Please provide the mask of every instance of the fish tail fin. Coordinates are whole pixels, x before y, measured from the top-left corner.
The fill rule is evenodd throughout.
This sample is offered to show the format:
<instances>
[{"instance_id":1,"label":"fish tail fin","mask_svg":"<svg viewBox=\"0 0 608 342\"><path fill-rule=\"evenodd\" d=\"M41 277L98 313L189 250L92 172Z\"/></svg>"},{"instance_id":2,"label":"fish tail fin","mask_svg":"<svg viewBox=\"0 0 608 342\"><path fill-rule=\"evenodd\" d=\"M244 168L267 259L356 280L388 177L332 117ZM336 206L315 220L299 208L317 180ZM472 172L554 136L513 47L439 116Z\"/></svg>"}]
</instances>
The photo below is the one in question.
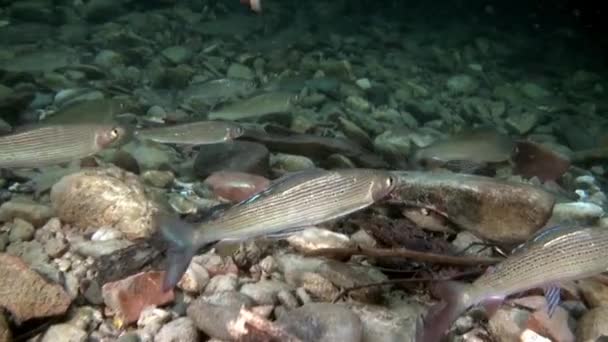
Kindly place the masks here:
<instances>
[{"instance_id":1,"label":"fish tail fin","mask_svg":"<svg viewBox=\"0 0 608 342\"><path fill-rule=\"evenodd\" d=\"M158 219L158 227L164 239L168 244L167 252L166 271L163 283L163 290L167 291L176 286L187 269L192 258L198 249L199 245L197 242L197 231L194 225L184 221L175 216L169 215L161 215Z\"/></svg>"},{"instance_id":2,"label":"fish tail fin","mask_svg":"<svg viewBox=\"0 0 608 342\"><path fill-rule=\"evenodd\" d=\"M463 301L463 293L468 289L466 284L453 281L438 282L433 287L433 293L443 301L432 306L428 311L424 319L419 319L417 323L416 332L416 342L439 342L451 326L453 322L470 304Z\"/></svg>"}]
</instances>

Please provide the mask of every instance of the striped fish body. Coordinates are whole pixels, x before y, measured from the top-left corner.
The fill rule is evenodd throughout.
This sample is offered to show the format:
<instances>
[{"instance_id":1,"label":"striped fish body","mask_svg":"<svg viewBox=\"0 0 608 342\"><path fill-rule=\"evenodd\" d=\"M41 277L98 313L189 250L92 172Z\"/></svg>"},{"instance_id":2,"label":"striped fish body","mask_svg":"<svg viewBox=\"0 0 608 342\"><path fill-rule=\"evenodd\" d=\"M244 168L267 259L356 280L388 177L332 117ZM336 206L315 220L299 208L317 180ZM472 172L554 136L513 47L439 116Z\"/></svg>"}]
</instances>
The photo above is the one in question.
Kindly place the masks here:
<instances>
[{"instance_id":1,"label":"striped fish body","mask_svg":"<svg viewBox=\"0 0 608 342\"><path fill-rule=\"evenodd\" d=\"M75 160L95 154L118 140L124 135L124 131L120 126L112 125L77 124L69 125L53 125L34 127L8 135L0 136L0 168L32 168L58 164Z\"/></svg>"},{"instance_id":2,"label":"striped fish body","mask_svg":"<svg viewBox=\"0 0 608 342\"><path fill-rule=\"evenodd\" d=\"M608 267L608 229L597 227L577 227L555 227L542 231L521 247L504 261L475 281L470 295L471 301L478 302L490 297L505 296L550 284L562 281L581 279L604 272Z\"/></svg>"},{"instance_id":3,"label":"striped fish body","mask_svg":"<svg viewBox=\"0 0 608 342\"><path fill-rule=\"evenodd\" d=\"M201 225L198 237L200 245L212 241L235 239L244 239L256 236L278 233L284 231L314 225L344 216L368 206L391 191L394 183L392 176L388 172L364 169L327 170L315 169L290 174L272 183L267 189L236 205L214 219Z\"/></svg>"},{"instance_id":4,"label":"striped fish body","mask_svg":"<svg viewBox=\"0 0 608 342\"><path fill-rule=\"evenodd\" d=\"M134 135L140 139L150 140L161 143L182 144L193 145L212 144L219 143L235 139L242 135L244 131L238 124L220 121L200 121L196 122L161 127L149 128L136 131Z\"/></svg>"}]
</instances>

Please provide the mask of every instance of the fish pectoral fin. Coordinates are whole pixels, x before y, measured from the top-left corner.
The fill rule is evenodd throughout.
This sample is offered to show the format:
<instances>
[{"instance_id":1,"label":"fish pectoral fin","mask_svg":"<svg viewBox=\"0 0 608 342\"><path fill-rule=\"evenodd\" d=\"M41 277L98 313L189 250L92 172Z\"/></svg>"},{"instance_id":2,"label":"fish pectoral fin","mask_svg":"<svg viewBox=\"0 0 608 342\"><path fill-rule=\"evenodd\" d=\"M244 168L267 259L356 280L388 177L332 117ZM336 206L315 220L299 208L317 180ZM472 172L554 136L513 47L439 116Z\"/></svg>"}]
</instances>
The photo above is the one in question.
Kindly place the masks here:
<instances>
[{"instance_id":1,"label":"fish pectoral fin","mask_svg":"<svg viewBox=\"0 0 608 342\"><path fill-rule=\"evenodd\" d=\"M486 312L487 317L490 318L495 314L502 304L504 300L504 298L493 297L483 301L482 304L483 307Z\"/></svg>"},{"instance_id":2,"label":"fish pectoral fin","mask_svg":"<svg viewBox=\"0 0 608 342\"><path fill-rule=\"evenodd\" d=\"M556 284L550 284L543 287L544 292L547 303L547 312L549 317L551 318L558 306L560 302L561 298L561 291L560 287Z\"/></svg>"}]
</instances>

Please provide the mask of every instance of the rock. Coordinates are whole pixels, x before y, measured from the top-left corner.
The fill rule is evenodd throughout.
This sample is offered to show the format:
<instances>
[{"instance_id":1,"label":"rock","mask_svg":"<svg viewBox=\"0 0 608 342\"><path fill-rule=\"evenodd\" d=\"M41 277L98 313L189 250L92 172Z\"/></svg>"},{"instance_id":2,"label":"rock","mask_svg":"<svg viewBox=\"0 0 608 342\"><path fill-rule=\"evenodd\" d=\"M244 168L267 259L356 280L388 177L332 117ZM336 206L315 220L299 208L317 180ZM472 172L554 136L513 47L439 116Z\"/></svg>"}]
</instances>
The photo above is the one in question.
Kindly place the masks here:
<instances>
[{"instance_id":1,"label":"rock","mask_svg":"<svg viewBox=\"0 0 608 342\"><path fill-rule=\"evenodd\" d=\"M72 245L72 249L77 253L83 256L88 257L98 258L104 255L110 254L114 252L132 245L133 243L127 240L111 239L112 240L94 241L85 241L77 242Z\"/></svg>"},{"instance_id":2,"label":"rock","mask_svg":"<svg viewBox=\"0 0 608 342\"><path fill-rule=\"evenodd\" d=\"M599 307L589 310L578 322L578 326L576 332L576 341L583 342L592 342L599 341L600 336L608 336L608 306L602 306L604 307Z\"/></svg>"},{"instance_id":3,"label":"rock","mask_svg":"<svg viewBox=\"0 0 608 342\"><path fill-rule=\"evenodd\" d=\"M13 222L10 226L9 239L10 242L23 241L29 241L33 239L35 230L34 226L30 223L19 218L15 218Z\"/></svg>"},{"instance_id":4,"label":"rock","mask_svg":"<svg viewBox=\"0 0 608 342\"><path fill-rule=\"evenodd\" d=\"M416 322L422 312L421 306L415 306L409 303L405 303L402 305L392 305L390 309L385 307L370 305L353 304L349 305L350 309L359 316L363 326L363 337L362 342L381 342L404 341L413 341L416 329Z\"/></svg>"},{"instance_id":5,"label":"rock","mask_svg":"<svg viewBox=\"0 0 608 342\"><path fill-rule=\"evenodd\" d=\"M218 306L225 307L234 307L238 308L243 307L250 308L254 306L255 304L254 300L248 296L235 290L229 291L221 291L213 293L212 295L199 297L199 299L206 303Z\"/></svg>"},{"instance_id":6,"label":"rock","mask_svg":"<svg viewBox=\"0 0 608 342\"><path fill-rule=\"evenodd\" d=\"M468 231L464 231L457 234L456 238L452 242L457 252L464 251L464 254L469 255L492 257L493 251L485 246L484 247L483 241Z\"/></svg>"},{"instance_id":7,"label":"rock","mask_svg":"<svg viewBox=\"0 0 608 342\"><path fill-rule=\"evenodd\" d=\"M569 169L571 164L569 159L561 154L546 146L529 141L518 141L514 154L512 159L515 165L513 172L527 178L538 177L542 182L551 181L556 181Z\"/></svg>"},{"instance_id":8,"label":"rock","mask_svg":"<svg viewBox=\"0 0 608 342\"><path fill-rule=\"evenodd\" d=\"M0 311L0 342L8 342L12 341L12 334L7 320L4 313Z\"/></svg>"},{"instance_id":9,"label":"rock","mask_svg":"<svg viewBox=\"0 0 608 342\"><path fill-rule=\"evenodd\" d=\"M162 284L164 276L164 272L142 272L118 281L104 284L102 288L102 294L105 305L115 313L115 322L119 322L120 326L127 325L138 320L142 311L145 307L163 305L174 301L174 293L172 289L166 292L162 292Z\"/></svg>"},{"instance_id":10,"label":"rock","mask_svg":"<svg viewBox=\"0 0 608 342\"><path fill-rule=\"evenodd\" d=\"M210 277L208 271L202 266L197 263L191 262L188 268L177 285L178 287L187 292L192 293L201 293L210 281Z\"/></svg>"},{"instance_id":11,"label":"rock","mask_svg":"<svg viewBox=\"0 0 608 342\"><path fill-rule=\"evenodd\" d=\"M292 247L301 252L309 252L317 249L326 248L347 248L353 245L350 240L346 235L333 232L329 230L312 227L313 228L308 228L302 231L289 236L287 240Z\"/></svg>"},{"instance_id":12,"label":"rock","mask_svg":"<svg viewBox=\"0 0 608 342\"><path fill-rule=\"evenodd\" d=\"M406 161L411 149L411 142L406 131L404 130L393 130L389 129L376 137L373 142L374 150L386 156L390 160L397 163Z\"/></svg>"},{"instance_id":13,"label":"rock","mask_svg":"<svg viewBox=\"0 0 608 342\"><path fill-rule=\"evenodd\" d=\"M234 274L220 274L213 277L209 282L205 289L205 294L207 295L212 294L218 292L229 291L233 291L237 289L238 283L238 277Z\"/></svg>"},{"instance_id":14,"label":"rock","mask_svg":"<svg viewBox=\"0 0 608 342\"><path fill-rule=\"evenodd\" d=\"M18 200L12 200L2 204L0 207L0 222L9 222L17 218L22 219L32 224L36 227L39 227L45 224L53 215L53 210L48 206L40 204Z\"/></svg>"},{"instance_id":15,"label":"rock","mask_svg":"<svg viewBox=\"0 0 608 342\"><path fill-rule=\"evenodd\" d=\"M0 254L0 294L0 306L8 310L17 324L35 318L42 318L64 314L71 304L71 299L62 287L57 284L50 283L37 273L29 268L20 258L4 254Z\"/></svg>"},{"instance_id":16,"label":"rock","mask_svg":"<svg viewBox=\"0 0 608 342\"><path fill-rule=\"evenodd\" d=\"M592 308L604 306L608 306L608 286L601 282L593 279L586 279L577 281L577 285L585 301L590 308Z\"/></svg>"},{"instance_id":17,"label":"rock","mask_svg":"<svg viewBox=\"0 0 608 342\"><path fill-rule=\"evenodd\" d=\"M160 53L170 61L175 64L179 64L186 63L192 56L192 51L188 47L182 46L172 46L165 49Z\"/></svg>"},{"instance_id":18,"label":"rock","mask_svg":"<svg viewBox=\"0 0 608 342\"><path fill-rule=\"evenodd\" d=\"M373 268L344 263L333 260L328 260L319 266L315 271L333 283L337 288L348 288L386 281L388 278L379 271ZM375 286L352 291L348 294L354 299L366 303L376 303L380 301L383 290L382 286Z\"/></svg>"},{"instance_id":19,"label":"rock","mask_svg":"<svg viewBox=\"0 0 608 342\"><path fill-rule=\"evenodd\" d=\"M9 243L9 239L8 234L4 233L0 234L0 253L4 252Z\"/></svg>"},{"instance_id":20,"label":"rock","mask_svg":"<svg viewBox=\"0 0 608 342\"><path fill-rule=\"evenodd\" d=\"M281 173L301 171L302 170L313 168L315 167L315 163L309 158L302 156L289 154L278 153L270 155L270 165L272 169Z\"/></svg>"},{"instance_id":21,"label":"rock","mask_svg":"<svg viewBox=\"0 0 608 342\"><path fill-rule=\"evenodd\" d=\"M276 321L290 333L304 341L332 342L335 341L348 341L357 342L362 340L363 332L362 322L358 316L345 306L327 303L308 303L299 308L290 311Z\"/></svg>"},{"instance_id":22,"label":"rock","mask_svg":"<svg viewBox=\"0 0 608 342\"><path fill-rule=\"evenodd\" d=\"M73 342L84 342L88 340L87 332L81 329L70 324L56 324L50 326L42 336L41 342L54 342L58 341Z\"/></svg>"},{"instance_id":23,"label":"rock","mask_svg":"<svg viewBox=\"0 0 608 342\"><path fill-rule=\"evenodd\" d=\"M572 223L577 222L583 224L593 224L599 221L599 220L604 214L603 208L595 204L588 202L569 202L567 203L559 203L555 204L550 221L556 224L563 222L568 222Z\"/></svg>"},{"instance_id":24,"label":"rock","mask_svg":"<svg viewBox=\"0 0 608 342\"><path fill-rule=\"evenodd\" d=\"M206 145L198 154L194 162L194 173L201 178L205 178L214 172L219 171L232 171L256 174L265 176L267 173L269 162L269 150L263 145L256 143L240 141L235 141L229 144L220 144Z\"/></svg>"},{"instance_id":25,"label":"rock","mask_svg":"<svg viewBox=\"0 0 608 342\"><path fill-rule=\"evenodd\" d=\"M215 172L205 179L204 183L210 187L215 195L221 199L233 202L240 202L267 188L270 183L270 181L264 177L247 173L230 171L218 171L220 172Z\"/></svg>"},{"instance_id":26,"label":"rock","mask_svg":"<svg viewBox=\"0 0 608 342\"><path fill-rule=\"evenodd\" d=\"M447 173L401 172L394 172L397 177L397 185L391 196L390 202L429 209L437 212L459 227L472 232L480 238L506 243L520 243L528 239L532 234L545 225L551 214L555 200L551 194L539 188L524 184L496 180L491 178L479 176Z\"/></svg>"},{"instance_id":27,"label":"rock","mask_svg":"<svg viewBox=\"0 0 608 342\"><path fill-rule=\"evenodd\" d=\"M529 296L531 297L516 298L513 302L520 306L529 308L534 310L527 324L526 328L535 332L540 335L545 336L552 341L574 342L574 336L570 329L568 324L569 318L568 312L562 307L558 306L553 315L549 318L547 311L547 304L546 299L542 296Z\"/></svg>"},{"instance_id":28,"label":"rock","mask_svg":"<svg viewBox=\"0 0 608 342\"><path fill-rule=\"evenodd\" d=\"M237 63L232 63L228 69L227 73L227 77L230 78L253 80L255 77L255 73L248 67L244 65Z\"/></svg>"},{"instance_id":29,"label":"rock","mask_svg":"<svg viewBox=\"0 0 608 342\"><path fill-rule=\"evenodd\" d=\"M99 22L107 20L111 18L120 14L123 10L122 5L122 1L116 0L90 0L87 4L84 10L84 14L87 19L94 22Z\"/></svg>"},{"instance_id":30,"label":"rock","mask_svg":"<svg viewBox=\"0 0 608 342\"><path fill-rule=\"evenodd\" d=\"M158 333L164 324L171 320L171 313L168 311L150 306L143 309L137 321L137 326L139 329L140 335L145 339L152 339L152 337Z\"/></svg>"},{"instance_id":31,"label":"rock","mask_svg":"<svg viewBox=\"0 0 608 342\"><path fill-rule=\"evenodd\" d=\"M372 85L369 79L365 78L360 78L362 79L359 79L355 82L358 87L364 90L369 90L372 86Z\"/></svg>"},{"instance_id":32,"label":"rock","mask_svg":"<svg viewBox=\"0 0 608 342\"><path fill-rule=\"evenodd\" d=\"M198 332L194 323L190 318L186 317L180 317L170 322L162 327L158 333L154 338L154 342L195 342L199 341L199 336Z\"/></svg>"},{"instance_id":33,"label":"rock","mask_svg":"<svg viewBox=\"0 0 608 342\"><path fill-rule=\"evenodd\" d=\"M236 306L221 306L208 303L199 298L190 305L187 310L188 317L193 321L197 328L210 337L228 341L232 339L227 327L228 322L235 320L239 314L240 307Z\"/></svg>"},{"instance_id":34,"label":"rock","mask_svg":"<svg viewBox=\"0 0 608 342\"><path fill-rule=\"evenodd\" d=\"M262 280L258 282L251 284L245 284L241 287L240 292L246 295L254 300L257 304L262 305L276 305L278 301L277 298L278 293L282 291L289 291L291 290L290 286L284 283L278 281L270 280Z\"/></svg>"},{"instance_id":35,"label":"rock","mask_svg":"<svg viewBox=\"0 0 608 342\"><path fill-rule=\"evenodd\" d=\"M531 111L526 111L519 113L513 113L506 118L505 122L508 126L512 130L519 135L524 135L528 133L538 124L540 120L540 116L537 112Z\"/></svg>"},{"instance_id":36,"label":"rock","mask_svg":"<svg viewBox=\"0 0 608 342\"><path fill-rule=\"evenodd\" d=\"M140 169L145 170L173 169L178 163L179 157L176 151L172 147L151 141L133 141L121 147L122 151L126 152L135 158Z\"/></svg>"},{"instance_id":37,"label":"rock","mask_svg":"<svg viewBox=\"0 0 608 342\"><path fill-rule=\"evenodd\" d=\"M114 167L105 169L90 169L66 176L53 186L50 196L53 207L62 222L69 223L78 229L83 230L89 227L112 226L124 233L127 238L132 239L140 238L149 236L154 230L153 216L159 211L159 205L147 198L144 187L136 175L130 173Z\"/></svg>"},{"instance_id":38,"label":"rock","mask_svg":"<svg viewBox=\"0 0 608 342\"><path fill-rule=\"evenodd\" d=\"M172 172L168 171L149 170L144 172L141 176L144 182L153 186L160 188L166 188L170 186L173 182L176 176Z\"/></svg>"},{"instance_id":39,"label":"rock","mask_svg":"<svg viewBox=\"0 0 608 342\"><path fill-rule=\"evenodd\" d=\"M538 84L527 82L529 83L525 83L521 86L521 90L523 94L532 99L536 100L548 97L552 95L551 92L545 89L539 85Z\"/></svg>"},{"instance_id":40,"label":"rock","mask_svg":"<svg viewBox=\"0 0 608 342\"><path fill-rule=\"evenodd\" d=\"M115 51L109 50L101 50L95 57L93 63L106 68L110 69L117 66L123 62L123 56Z\"/></svg>"},{"instance_id":41,"label":"rock","mask_svg":"<svg viewBox=\"0 0 608 342\"><path fill-rule=\"evenodd\" d=\"M452 92L458 94L469 94L473 93L478 89L479 85L477 81L472 77L468 75L463 74L461 75L456 75L449 78L446 83L448 89Z\"/></svg>"},{"instance_id":42,"label":"rock","mask_svg":"<svg viewBox=\"0 0 608 342\"><path fill-rule=\"evenodd\" d=\"M333 285L331 281L316 273L312 272L286 272L285 276L287 283L299 289L302 289L314 297L319 299L322 301L333 301L340 291L337 287Z\"/></svg>"},{"instance_id":43,"label":"rock","mask_svg":"<svg viewBox=\"0 0 608 342\"><path fill-rule=\"evenodd\" d=\"M358 96L348 96L346 99L346 104L345 102L346 107L358 113L366 113L370 111L371 107L370 103L366 100Z\"/></svg>"},{"instance_id":44,"label":"rock","mask_svg":"<svg viewBox=\"0 0 608 342\"><path fill-rule=\"evenodd\" d=\"M46 253L43 246L40 242L36 241L19 241L9 245L6 251L8 255L9 254L21 258L23 262L24 262L31 266L47 264L49 260L49 257Z\"/></svg>"}]
</instances>

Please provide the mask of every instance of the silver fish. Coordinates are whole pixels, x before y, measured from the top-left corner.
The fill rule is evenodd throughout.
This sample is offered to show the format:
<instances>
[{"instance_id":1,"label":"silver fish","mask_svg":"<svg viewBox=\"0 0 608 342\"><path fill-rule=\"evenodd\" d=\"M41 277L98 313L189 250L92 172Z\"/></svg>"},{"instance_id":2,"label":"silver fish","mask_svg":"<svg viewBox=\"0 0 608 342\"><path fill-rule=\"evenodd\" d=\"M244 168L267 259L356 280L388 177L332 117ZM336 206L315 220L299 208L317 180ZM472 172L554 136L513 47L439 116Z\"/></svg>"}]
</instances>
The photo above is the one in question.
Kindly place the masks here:
<instances>
[{"instance_id":1,"label":"silver fish","mask_svg":"<svg viewBox=\"0 0 608 342\"><path fill-rule=\"evenodd\" d=\"M394 177L389 172L369 169L355 169L333 170L309 169L284 176L274 181L264 190L218 214L198 226L186 223L169 216L161 216L159 222L160 229L170 246L168 256L169 263L164 285L166 289L173 287L179 280L196 251L206 245L222 240L241 240L254 237L272 235L293 231L341 217L366 207L390 193L395 185Z\"/></svg>"},{"instance_id":2,"label":"silver fish","mask_svg":"<svg viewBox=\"0 0 608 342\"><path fill-rule=\"evenodd\" d=\"M201 121L168 126L143 129L135 131L135 136L141 139L151 140L156 142L165 143L195 145L212 144L228 141L239 137L244 134L244 129L235 123L222 121Z\"/></svg>"},{"instance_id":3,"label":"silver fish","mask_svg":"<svg viewBox=\"0 0 608 342\"><path fill-rule=\"evenodd\" d=\"M541 230L527 242L518 248L506 259L484 274L471 284L464 284L450 281L436 284L437 293L444 301L430 308L422 326L417 328L416 342L438 342L457 317L470 307L482 302L491 314L508 295L536 288L543 288L547 299L549 316L551 315L559 303L560 293L557 283L562 281L582 279L604 272L608 267L608 229L599 227L563 226Z\"/></svg>"}]
</instances>

